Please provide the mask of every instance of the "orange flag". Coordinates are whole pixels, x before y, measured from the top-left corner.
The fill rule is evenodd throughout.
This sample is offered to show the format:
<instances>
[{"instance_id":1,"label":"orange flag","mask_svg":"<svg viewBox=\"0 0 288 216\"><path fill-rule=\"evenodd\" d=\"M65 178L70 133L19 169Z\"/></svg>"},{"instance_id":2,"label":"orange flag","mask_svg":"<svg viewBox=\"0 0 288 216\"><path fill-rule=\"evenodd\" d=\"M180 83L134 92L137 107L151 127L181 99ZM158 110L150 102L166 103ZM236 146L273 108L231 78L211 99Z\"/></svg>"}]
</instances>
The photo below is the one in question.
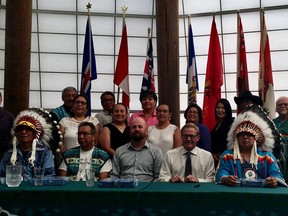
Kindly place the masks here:
<instances>
[{"instance_id":1,"label":"orange flag","mask_svg":"<svg viewBox=\"0 0 288 216\"><path fill-rule=\"evenodd\" d=\"M217 102L221 97L221 87L223 84L223 69L222 62L221 49L217 30L215 20L215 16L213 16L212 26L211 28L209 48L207 64L206 72L205 87L204 91L203 114L203 123L207 126L210 131L213 129L216 124L215 112L214 111Z\"/></svg>"},{"instance_id":2,"label":"orange flag","mask_svg":"<svg viewBox=\"0 0 288 216\"><path fill-rule=\"evenodd\" d=\"M259 69L259 96L263 101L263 108L267 109L269 113L269 118L274 119L275 117L275 102L274 91L273 80L272 69L270 53L269 39L268 36L265 21L264 12L265 11L261 10L261 29L260 48Z\"/></svg>"}]
</instances>

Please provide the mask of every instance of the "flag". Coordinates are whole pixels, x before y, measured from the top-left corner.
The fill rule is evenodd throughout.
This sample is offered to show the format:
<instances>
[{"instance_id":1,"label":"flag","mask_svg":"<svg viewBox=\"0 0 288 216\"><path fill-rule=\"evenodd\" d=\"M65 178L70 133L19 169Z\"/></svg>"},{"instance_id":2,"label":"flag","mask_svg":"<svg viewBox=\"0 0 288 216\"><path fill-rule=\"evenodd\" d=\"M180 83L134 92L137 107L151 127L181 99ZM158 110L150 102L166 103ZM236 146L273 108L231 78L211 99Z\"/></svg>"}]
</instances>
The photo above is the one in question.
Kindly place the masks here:
<instances>
[{"instance_id":1,"label":"flag","mask_svg":"<svg viewBox=\"0 0 288 216\"><path fill-rule=\"evenodd\" d=\"M88 104L87 105L87 115L91 115L91 93L90 95L91 87L91 81L97 79L96 63L95 56L93 40L92 33L90 17L90 15L88 15L88 19L87 20L85 36L84 47L82 64L81 85L81 93L85 94L86 95Z\"/></svg>"},{"instance_id":2,"label":"flag","mask_svg":"<svg viewBox=\"0 0 288 216\"><path fill-rule=\"evenodd\" d=\"M275 102L274 93L273 80L272 69L270 52L269 39L267 32L265 21L264 12L265 11L261 10L261 28L260 47L259 68L259 96L263 101L263 107L265 110L266 108L269 113L269 118L274 119L275 117Z\"/></svg>"},{"instance_id":3,"label":"flag","mask_svg":"<svg viewBox=\"0 0 288 216\"><path fill-rule=\"evenodd\" d=\"M238 11L237 18L237 79L236 83L237 89L237 96L241 95L243 92L248 91L249 91L249 87L248 72L247 67L246 52L244 34L241 19L239 12Z\"/></svg>"},{"instance_id":4,"label":"flag","mask_svg":"<svg viewBox=\"0 0 288 216\"><path fill-rule=\"evenodd\" d=\"M211 28L209 48L207 64L206 72L205 87L204 91L203 112L203 123L207 126L210 131L213 129L216 124L215 112L214 111L217 102L221 97L221 87L223 84L223 71L222 62L221 49L217 30L215 21L215 17L213 16L212 26Z\"/></svg>"},{"instance_id":5,"label":"flag","mask_svg":"<svg viewBox=\"0 0 288 216\"><path fill-rule=\"evenodd\" d=\"M118 59L117 61L116 68L114 76L114 82L118 87L122 89L122 103L123 103L129 108L130 99L129 82L129 75L128 56L128 51L127 32L125 18L123 18L123 22L122 37L118 55Z\"/></svg>"},{"instance_id":6,"label":"flag","mask_svg":"<svg viewBox=\"0 0 288 216\"><path fill-rule=\"evenodd\" d=\"M198 90L199 92L198 81L197 70L196 63L196 59L194 47L193 36L192 28L190 20L190 17L188 17L188 64L186 78L186 82L188 85L188 105L192 103L197 103L197 98L196 94Z\"/></svg>"},{"instance_id":7,"label":"flag","mask_svg":"<svg viewBox=\"0 0 288 216\"><path fill-rule=\"evenodd\" d=\"M148 32L147 52L147 54L146 58L144 71L143 78L142 82L141 93L144 91L150 91L155 92L154 76L154 72L153 67L154 67L153 62L153 53L152 40ZM148 30L149 32L149 29Z\"/></svg>"}]
</instances>

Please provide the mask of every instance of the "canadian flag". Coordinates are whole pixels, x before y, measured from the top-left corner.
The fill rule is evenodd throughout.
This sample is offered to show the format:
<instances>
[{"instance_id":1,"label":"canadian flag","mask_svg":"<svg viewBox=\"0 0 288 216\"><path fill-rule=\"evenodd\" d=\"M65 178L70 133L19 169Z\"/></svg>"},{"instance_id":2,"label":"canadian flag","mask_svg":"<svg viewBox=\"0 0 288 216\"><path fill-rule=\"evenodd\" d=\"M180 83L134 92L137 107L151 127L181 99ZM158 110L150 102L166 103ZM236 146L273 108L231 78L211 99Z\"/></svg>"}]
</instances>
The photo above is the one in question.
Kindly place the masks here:
<instances>
[{"instance_id":1,"label":"canadian flag","mask_svg":"<svg viewBox=\"0 0 288 216\"><path fill-rule=\"evenodd\" d=\"M266 108L269 113L269 118L274 119L275 117L275 102L274 91L273 80L272 69L270 51L269 38L267 32L265 21L264 12L265 11L261 10L261 30L260 47L259 68L259 96L263 101L263 107L265 110Z\"/></svg>"},{"instance_id":2,"label":"canadian flag","mask_svg":"<svg viewBox=\"0 0 288 216\"><path fill-rule=\"evenodd\" d=\"M122 89L122 103L123 103L129 108L130 99L129 82L129 71L128 52L127 32L125 18L123 18L123 24L122 37L117 61L116 68L114 76L114 83L119 87Z\"/></svg>"}]
</instances>

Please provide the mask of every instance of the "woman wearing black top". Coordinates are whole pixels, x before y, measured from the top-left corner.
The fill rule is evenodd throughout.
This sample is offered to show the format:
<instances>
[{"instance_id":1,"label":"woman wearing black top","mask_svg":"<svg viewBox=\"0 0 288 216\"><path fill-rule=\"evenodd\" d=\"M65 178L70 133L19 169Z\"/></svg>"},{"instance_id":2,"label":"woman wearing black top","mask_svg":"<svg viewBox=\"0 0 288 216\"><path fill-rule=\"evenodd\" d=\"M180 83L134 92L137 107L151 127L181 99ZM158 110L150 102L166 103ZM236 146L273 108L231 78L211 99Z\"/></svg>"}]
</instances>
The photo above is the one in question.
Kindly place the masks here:
<instances>
[{"instance_id":1,"label":"woman wearing black top","mask_svg":"<svg viewBox=\"0 0 288 216\"><path fill-rule=\"evenodd\" d=\"M130 142L130 128L127 124L128 109L127 108L124 104L120 103L117 103L112 109L112 123L106 124L103 128L100 135L99 139L100 147L109 154L110 158L113 158L116 149L121 146L129 142Z\"/></svg>"},{"instance_id":2,"label":"woman wearing black top","mask_svg":"<svg viewBox=\"0 0 288 216\"><path fill-rule=\"evenodd\" d=\"M214 159L215 165L215 167L217 167L219 160L221 154L226 150L227 146L227 135L229 131L234 119L232 116L232 111L231 106L228 100L222 98L222 99L218 100L215 107L215 115L217 122L216 126L214 128L211 132L211 142L212 154Z\"/></svg>"}]
</instances>

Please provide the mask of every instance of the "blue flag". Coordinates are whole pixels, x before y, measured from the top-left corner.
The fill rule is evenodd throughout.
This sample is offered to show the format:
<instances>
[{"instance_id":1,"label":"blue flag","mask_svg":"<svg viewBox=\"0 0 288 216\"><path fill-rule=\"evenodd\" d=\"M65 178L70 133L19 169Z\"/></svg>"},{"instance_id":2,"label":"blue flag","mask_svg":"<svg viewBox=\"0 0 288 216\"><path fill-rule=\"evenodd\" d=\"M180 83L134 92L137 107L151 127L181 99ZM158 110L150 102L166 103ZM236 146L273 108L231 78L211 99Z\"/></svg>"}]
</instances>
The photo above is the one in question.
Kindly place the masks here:
<instances>
[{"instance_id":1,"label":"blue flag","mask_svg":"<svg viewBox=\"0 0 288 216\"><path fill-rule=\"evenodd\" d=\"M196 92L199 91L198 82L197 70L196 63L196 59L194 47L193 36L192 28L190 20L190 17L188 17L188 32L189 30L188 37L188 65L187 69L186 82L188 85L188 105L192 103L197 103Z\"/></svg>"},{"instance_id":2,"label":"blue flag","mask_svg":"<svg viewBox=\"0 0 288 216\"><path fill-rule=\"evenodd\" d=\"M91 115L91 93L90 95L91 87L91 81L97 79L96 63L94 49L94 48L91 25L90 16L88 16L86 28L85 38L83 56L82 66L81 87L81 93L85 94L87 98L88 102L87 107L87 115Z\"/></svg>"}]
</instances>

